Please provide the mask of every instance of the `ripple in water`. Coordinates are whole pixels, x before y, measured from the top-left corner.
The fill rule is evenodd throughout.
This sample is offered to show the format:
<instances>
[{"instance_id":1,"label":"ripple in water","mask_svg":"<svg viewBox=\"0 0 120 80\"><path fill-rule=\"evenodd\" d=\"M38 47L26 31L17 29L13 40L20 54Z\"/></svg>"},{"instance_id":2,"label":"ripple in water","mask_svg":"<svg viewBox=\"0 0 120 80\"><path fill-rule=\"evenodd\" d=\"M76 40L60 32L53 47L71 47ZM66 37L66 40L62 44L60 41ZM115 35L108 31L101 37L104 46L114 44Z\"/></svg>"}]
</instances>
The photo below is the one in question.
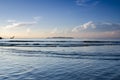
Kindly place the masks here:
<instances>
[{"instance_id":1,"label":"ripple in water","mask_svg":"<svg viewBox=\"0 0 120 80\"><path fill-rule=\"evenodd\" d=\"M93 46L65 47L38 47L34 46L30 47L23 47L17 46L19 47L11 46L1 46L0 49L0 80L119 80L120 78L120 50L119 45L102 45L100 46ZM86 41L85 44L92 43L99 43L97 42L92 42ZM10 44L15 44L15 41L11 42L13 43L10 42ZM66 41L61 43L71 43ZM46 43L53 43L52 41L50 42L49 41ZM19 44L23 44L23 42L19 42ZM32 42L32 44L36 44L36 42ZM30 40L29 42L24 42L30 44ZM56 43L60 43L59 41ZM78 42L76 43L80 43L82 42ZM100 44L102 43L100 42L99 42Z\"/></svg>"}]
</instances>

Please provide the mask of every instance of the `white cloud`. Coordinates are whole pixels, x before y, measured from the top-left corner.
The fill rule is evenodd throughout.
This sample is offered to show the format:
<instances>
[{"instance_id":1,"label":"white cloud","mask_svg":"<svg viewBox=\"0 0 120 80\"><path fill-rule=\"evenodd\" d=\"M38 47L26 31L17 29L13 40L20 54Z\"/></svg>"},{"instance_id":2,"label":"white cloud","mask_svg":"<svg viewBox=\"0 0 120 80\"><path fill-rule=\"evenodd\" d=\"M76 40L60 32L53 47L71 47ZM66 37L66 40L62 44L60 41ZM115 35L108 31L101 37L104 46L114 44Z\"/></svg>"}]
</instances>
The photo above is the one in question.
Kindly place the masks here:
<instances>
[{"instance_id":1,"label":"white cloud","mask_svg":"<svg viewBox=\"0 0 120 80\"><path fill-rule=\"evenodd\" d=\"M120 23L115 23L105 22L99 23L95 23L91 21L88 22L73 28L72 31L73 32L102 32L111 31L115 31L120 30Z\"/></svg>"},{"instance_id":2,"label":"white cloud","mask_svg":"<svg viewBox=\"0 0 120 80\"><path fill-rule=\"evenodd\" d=\"M113 23L105 22L100 24L104 25L108 25L111 26L112 24Z\"/></svg>"},{"instance_id":3,"label":"white cloud","mask_svg":"<svg viewBox=\"0 0 120 80\"><path fill-rule=\"evenodd\" d=\"M16 22L16 20L7 20L8 23L12 23Z\"/></svg>"},{"instance_id":4,"label":"white cloud","mask_svg":"<svg viewBox=\"0 0 120 80\"><path fill-rule=\"evenodd\" d=\"M50 32L53 34L57 33L59 31L57 30L59 29L55 28Z\"/></svg>"},{"instance_id":5,"label":"white cloud","mask_svg":"<svg viewBox=\"0 0 120 80\"><path fill-rule=\"evenodd\" d=\"M29 29L28 27L26 30L27 33L30 33L31 31L30 27Z\"/></svg>"},{"instance_id":6,"label":"white cloud","mask_svg":"<svg viewBox=\"0 0 120 80\"><path fill-rule=\"evenodd\" d=\"M32 18L36 21L38 21L42 19L42 16L37 16Z\"/></svg>"},{"instance_id":7,"label":"white cloud","mask_svg":"<svg viewBox=\"0 0 120 80\"><path fill-rule=\"evenodd\" d=\"M95 38L120 38L120 23L114 23L106 22L98 23L94 23L91 21L88 22L79 26L73 28L72 31L72 35L76 36L77 37L93 38L97 37Z\"/></svg>"},{"instance_id":8,"label":"white cloud","mask_svg":"<svg viewBox=\"0 0 120 80\"><path fill-rule=\"evenodd\" d=\"M98 4L100 0L76 0L76 4L80 6L89 6L93 5L94 6Z\"/></svg>"},{"instance_id":9,"label":"white cloud","mask_svg":"<svg viewBox=\"0 0 120 80\"><path fill-rule=\"evenodd\" d=\"M36 22L14 22L16 23L12 23L10 24L5 26L6 30L7 29L13 28L26 26L36 24Z\"/></svg>"},{"instance_id":10,"label":"white cloud","mask_svg":"<svg viewBox=\"0 0 120 80\"><path fill-rule=\"evenodd\" d=\"M15 20L9 19L11 20L7 20L7 22L10 23L2 28L8 29L12 28L21 27L33 25L38 23L38 21L43 17L39 16L36 16L38 17L33 17L34 21L28 22L19 22Z\"/></svg>"},{"instance_id":11,"label":"white cloud","mask_svg":"<svg viewBox=\"0 0 120 80\"><path fill-rule=\"evenodd\" d=\"M96 26L92 21L88 21L90 22L85 23L82 25L76 27L72 29L72 32L77 32L88 29L88 28L92 28L92 29L96 28Z\"/></svg>"},{"instance_id":12,"label":"white cloud","mask_svg":"<svg viewBox=\"0 0 120 80\"><path fill-rule=\"evenodd\" d=\"M87 1L90 1L88 0L76 0L76 4L80 6L84 6Z\"/></svg>"}]
</instances>

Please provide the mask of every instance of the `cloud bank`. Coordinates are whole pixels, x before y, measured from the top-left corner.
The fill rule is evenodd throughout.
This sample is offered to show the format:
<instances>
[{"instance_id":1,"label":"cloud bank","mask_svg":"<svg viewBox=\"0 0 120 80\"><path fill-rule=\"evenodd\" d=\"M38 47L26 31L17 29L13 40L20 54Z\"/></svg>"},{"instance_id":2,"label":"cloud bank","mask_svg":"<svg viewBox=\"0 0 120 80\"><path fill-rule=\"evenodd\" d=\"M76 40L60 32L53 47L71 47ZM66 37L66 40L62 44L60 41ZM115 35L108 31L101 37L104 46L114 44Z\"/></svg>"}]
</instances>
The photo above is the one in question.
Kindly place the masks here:
<instances>
[{"instance_id":1,"label":"cloud bank","mask_svg":"<svg viewBox=\"0 0 120 80\"><path fill-rule=\"evenodd\" d=\"M91 32L97 32L95 31L100 32L109 31L113 31L120 30L120 23L110 23L106 22L102 23L96 23L92 21L90 21L88 22L73 28L72 31L73 32L82 32L86 31Z\"/></svg>"},{"instance_id":2,"label":"cloud bank","mask_svg":"<svg viewBox=\"0 0 120 80\"><path fill-rule=\"evenodd\" d=\"M78 36L78 35L83 37L87 36L85 37L115 37L118 38L116 37L120 38L119 34L120 36L120 23L111 23L107 22L101 23L96 23L92 21L88 21L90 22L87 22L81 25L74 27L71 31L74 35Z\"/></svg>"}]
</instances>

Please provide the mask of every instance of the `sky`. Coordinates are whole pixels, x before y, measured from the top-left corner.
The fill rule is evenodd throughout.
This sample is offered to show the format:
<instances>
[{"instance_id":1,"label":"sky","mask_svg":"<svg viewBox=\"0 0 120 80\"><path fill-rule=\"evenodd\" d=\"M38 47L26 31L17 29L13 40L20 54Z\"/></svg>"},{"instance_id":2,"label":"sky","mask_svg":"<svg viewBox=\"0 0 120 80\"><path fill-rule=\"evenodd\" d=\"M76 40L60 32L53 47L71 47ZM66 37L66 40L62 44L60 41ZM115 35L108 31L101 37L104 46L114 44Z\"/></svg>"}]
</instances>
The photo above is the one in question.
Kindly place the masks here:
<instances>
[{"instance_id":1,"label":"sky","mask_svg":"<svg viewBox=\"0 0 120 80\"><path fill-rule=\"evenodd\" d=\"M62 37L66 37L85 38L120 38L120 0L0 0L0 36L6 38L8 38L12 36L15 36L15 38L36 38L55 37L57 36Z\"/></svg>"}]
</instances>

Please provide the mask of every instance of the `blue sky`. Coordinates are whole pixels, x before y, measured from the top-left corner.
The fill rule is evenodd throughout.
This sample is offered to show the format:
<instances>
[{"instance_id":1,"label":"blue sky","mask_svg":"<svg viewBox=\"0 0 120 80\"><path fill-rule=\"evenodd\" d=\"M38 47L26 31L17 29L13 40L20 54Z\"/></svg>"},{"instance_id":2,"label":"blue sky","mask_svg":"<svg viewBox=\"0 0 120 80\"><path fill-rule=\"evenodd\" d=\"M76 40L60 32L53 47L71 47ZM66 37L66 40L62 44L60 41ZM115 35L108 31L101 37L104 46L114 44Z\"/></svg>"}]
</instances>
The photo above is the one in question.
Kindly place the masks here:
<instances>
[{"instance_id":1,"label":"blue sky","mask_svg":"<svg viewBox=\"0 0 120 80\"><path fill-rule=\"evenodd\" d=\"M120 0L0 0L0 36L7 37L9 37L15 35L17 39L18 38L37 38L55 36L69 36L83 38L120 38L120 15L119 17L120 11Z\"/></svg>"}]
</instances>

